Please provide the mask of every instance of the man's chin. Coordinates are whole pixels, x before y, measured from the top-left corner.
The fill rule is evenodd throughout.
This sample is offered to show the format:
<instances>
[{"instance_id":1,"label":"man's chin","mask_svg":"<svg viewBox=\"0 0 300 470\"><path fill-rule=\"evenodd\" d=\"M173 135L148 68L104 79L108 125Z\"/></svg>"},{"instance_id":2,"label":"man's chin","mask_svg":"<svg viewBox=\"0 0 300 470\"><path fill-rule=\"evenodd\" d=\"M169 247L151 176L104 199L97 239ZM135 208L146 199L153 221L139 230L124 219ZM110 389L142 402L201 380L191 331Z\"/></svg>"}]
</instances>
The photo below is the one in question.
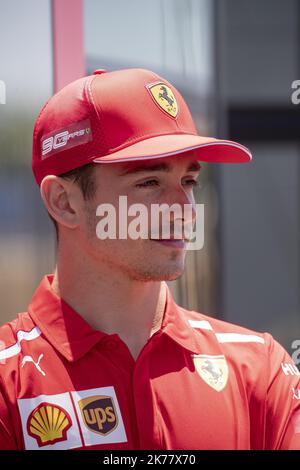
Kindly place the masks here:
<instances>
[{"instance_id":1,"label":"man's chin","mask_svg":"<svg viewBox=\"0 0 300 470\"><path fill-rule=\"evenodd\" d=\"M181 270L177 272L166 275L162 280L167 281L173 281L180 278L184 273L184 269Z\"/></svg>"},{"instance_id":2,"label":"man's chin","mask_svg":"<svg viewBox=\"0 0 300 470\"><path fill-rule=\"evenodd\" d=\"M158 281L173 281L179 278L183 275L184 271L184 267L178 267L175 269L168 269L164 270L160 268L159 270L148 270L143 272L135 273L135 277L134 275L135 280L138 280L143 282Z\"/></svg>"}]
</instances>

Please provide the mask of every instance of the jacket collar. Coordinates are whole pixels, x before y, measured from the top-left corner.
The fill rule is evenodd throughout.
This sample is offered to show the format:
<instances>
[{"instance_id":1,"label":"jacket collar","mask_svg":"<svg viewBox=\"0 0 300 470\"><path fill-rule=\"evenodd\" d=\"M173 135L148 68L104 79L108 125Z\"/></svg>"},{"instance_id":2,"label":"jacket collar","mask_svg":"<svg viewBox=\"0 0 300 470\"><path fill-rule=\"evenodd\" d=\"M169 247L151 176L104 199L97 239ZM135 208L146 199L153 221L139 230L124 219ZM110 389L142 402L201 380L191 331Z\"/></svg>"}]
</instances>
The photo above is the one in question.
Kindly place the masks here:
<instances>
[{"instance_id":1,"label":"jacket collar","mask_svg":"<svg viewBox=\"0 0 300 470\"><path fill-rule=\"evenodd\" d=\"M41 282L34 294L28 309L28 313L52 346L69 361L75 361L85 355L93 346L104 338L108 336L106 333L93 329L76 311L54 292L51 286L53 279L53 275L46 275ZM201 348L199 331L197 331L189 325L188 321L185 317L184 311L175 303L167 286L167 295L164 316L161 329L161 333L167 335L178 344L188 350L195 353L199 353Z\"/></svg>"},{"instance_id":2,"label":"jacket collar","mask_svg":"<svg viewBox=\"0 0 300 470\"><path fill-rule=\"evenodd\" d=\"M213 332L211 331L201 331L197 330L191 326L188 320L188 316L189 312L177 305L172 296L169 288L168 287L167 292L166 306L161 329L163 333L167 334L171 339L184 348L194 353L199 354L203 351L203 343L204 337L210 338ZM200 321L202 316L198 313L197 315Z\"/></svg>"},{"instance_id":3,"label":"jacket collar","mask_svg":"<svg viewBox=\"0 0 300 470\"><path fill-rule=\"evenodd\" d=\"M88 352L92 347L106 335L99 331L93 329L75 310L56 294L51 287L53 275L47 275L42 280L34 294L30 305L28 309L28 313L50 343L69 361L74 361L78 359Z\"/></svg>"}]
</instances>

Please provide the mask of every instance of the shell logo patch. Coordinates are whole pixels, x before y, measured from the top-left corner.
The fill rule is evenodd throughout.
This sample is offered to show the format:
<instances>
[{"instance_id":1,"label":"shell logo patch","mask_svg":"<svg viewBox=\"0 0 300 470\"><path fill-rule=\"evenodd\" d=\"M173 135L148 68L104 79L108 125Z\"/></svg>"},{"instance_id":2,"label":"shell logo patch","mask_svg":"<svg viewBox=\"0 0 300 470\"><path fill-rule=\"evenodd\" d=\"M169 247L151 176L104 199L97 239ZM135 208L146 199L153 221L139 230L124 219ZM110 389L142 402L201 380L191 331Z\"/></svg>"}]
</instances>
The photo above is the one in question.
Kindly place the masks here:
<instances>
[{"instance_id":1,"label":"shell logo patch","mask_svg":"<svg viewBox=\"0 0 300 470\"><path fill-rule=\"evenodd\" d=\"M162 82L160 82L155 84L147 85L147 87L157 105L166 113L176 119L178 112L178 105L175 97L170 87Z\"/></svg>"},{"instance_id":2,"label":"shell logo patch","mask_svg":"<svg viewBox=\"0 0 300 470\"><path fill-rule=\"evenodd\" d=\"M92 396L79 400L78 404L80 408L82 414L83 420L88 429L96 433L100 434L105 435L113 431L117 427L118 421L117 415L112 397L108 396Z\"/></svg>"},{"instance_id":3,"label":"shell logo patch","mask_svg":"<svg viewBox=\"0 0 300 470\"><path fill-rule=\"evenodd\" d=\"M229 374L228 365L225 356L221 355L217 356L207 355L192 355L193 360L196 370L201 377L207 384L218 392L224 389L227 383Z\"/></svg>"},{"instance_id":4,"label":"shell logo patch","mask_svg":"<svg viewBox=\"0 0 300 470\"><path fill-rule=\"evenodd\" d=\"M36 439L39 446L40 447L50 444L54 444L67 439L67 431L72 425L72 421L67 411L60 406L45 402L43 402L34 409L30 414L27 421L27 431L30 436Z\"/></svg>"}]
</instances>

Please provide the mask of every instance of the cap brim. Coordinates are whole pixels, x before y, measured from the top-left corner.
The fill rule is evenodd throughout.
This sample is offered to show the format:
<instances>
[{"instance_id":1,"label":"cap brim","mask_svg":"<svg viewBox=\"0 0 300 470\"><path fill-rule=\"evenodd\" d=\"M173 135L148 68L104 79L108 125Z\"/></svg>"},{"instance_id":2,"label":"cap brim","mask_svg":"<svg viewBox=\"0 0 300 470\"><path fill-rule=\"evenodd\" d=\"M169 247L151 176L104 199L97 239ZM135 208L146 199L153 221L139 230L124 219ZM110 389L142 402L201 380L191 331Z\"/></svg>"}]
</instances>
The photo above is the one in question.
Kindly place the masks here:
<instances>
[{"instance_id":1,"label":"cap brim","mask_svg":"<svg viewBox=\"0 0 300 470\"><path fill-rule=\"evenodd\" d=\"M190 151L195 150L194 155L196 159L200 161L224 163L245 163L252 160L252 156L250 150L238 143L231 141L199 136L188 134L171 134L152 137L142 140L108 155L96 157L92 162L99 163L106 163L132 161L165 157Z\"/></svg>"}]
</instances>

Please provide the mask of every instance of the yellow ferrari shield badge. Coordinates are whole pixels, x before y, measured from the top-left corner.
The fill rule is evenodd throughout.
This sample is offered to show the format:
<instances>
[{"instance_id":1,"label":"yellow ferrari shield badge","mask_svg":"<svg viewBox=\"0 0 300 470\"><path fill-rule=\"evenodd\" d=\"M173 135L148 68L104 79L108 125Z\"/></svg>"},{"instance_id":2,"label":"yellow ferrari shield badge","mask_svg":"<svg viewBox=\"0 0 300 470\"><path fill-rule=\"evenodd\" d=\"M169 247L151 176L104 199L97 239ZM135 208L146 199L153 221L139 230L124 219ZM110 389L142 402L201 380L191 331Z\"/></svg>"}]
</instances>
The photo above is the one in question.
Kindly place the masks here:
<instances>
[{"instance_id":1,"label":"yellow ferrari shield badge","mask_svg":"<svg viewBox=\"0 0 300 470\"><path fill-rule=\"evenodd\" d=\"M226 359L223 355L216 356L208 355L192 355L196 371L207 384L218 392L224 389L227 383L228 379L228 367Z\"/></svg>"},{"instance_id":2,"label":"yellow ferrari shield badge","mask_svg":"<svg viewBox=\"0 0 300 470\"><path fill-rule=\"evenodd\" d=\"M148 88L154 99L161 109L166 112L171 116L175 118L178 113L178 105L175 97L170 87L165 84L161 82L162 83L157 83L152 85L148 85Z\"/></svg>"}]
</instances>

